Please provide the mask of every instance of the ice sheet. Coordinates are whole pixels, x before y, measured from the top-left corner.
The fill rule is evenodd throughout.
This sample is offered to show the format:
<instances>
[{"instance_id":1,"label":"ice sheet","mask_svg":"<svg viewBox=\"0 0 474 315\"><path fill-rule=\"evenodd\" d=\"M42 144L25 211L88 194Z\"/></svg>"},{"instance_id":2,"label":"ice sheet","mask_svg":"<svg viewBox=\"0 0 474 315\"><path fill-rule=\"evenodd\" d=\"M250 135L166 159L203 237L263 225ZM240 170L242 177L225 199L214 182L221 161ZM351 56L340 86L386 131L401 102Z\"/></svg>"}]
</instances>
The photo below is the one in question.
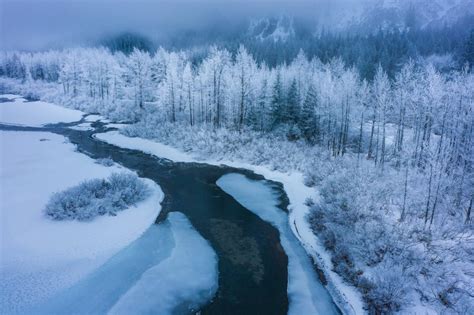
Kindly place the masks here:
<instances>
[{"instance_id":1,"label":"ice sheet","mask_svg":"<svg viewBox=\"0 0 474 315\"><path fill-rule=\"evenodd\" d=\"M218 283L217 256L206 240L201 237L182 213L174 212L167 215L175 242L175 246L170 256L160 263L146 271L132 288L124 294L114 307L110 310L109 314L170 314L177 311L181 313L185 310L191 309L195 310L213 297L217 289Z\"/></svg>"},{"instance_id":2,"label":"ice sheet","mask_svg":"<svg viewBox=\"0 0 474 315\"><path fill-rule=\"evenodd\" d=\"M31 312L45 314L105 314L119 299L141 276L143 272L167 258L170 254L175 244L168 221L158 225L154 224L138 239L114 256L98 269L77 284L53 297L39 307L31 309Z\"/></svg>"}]
</instances>

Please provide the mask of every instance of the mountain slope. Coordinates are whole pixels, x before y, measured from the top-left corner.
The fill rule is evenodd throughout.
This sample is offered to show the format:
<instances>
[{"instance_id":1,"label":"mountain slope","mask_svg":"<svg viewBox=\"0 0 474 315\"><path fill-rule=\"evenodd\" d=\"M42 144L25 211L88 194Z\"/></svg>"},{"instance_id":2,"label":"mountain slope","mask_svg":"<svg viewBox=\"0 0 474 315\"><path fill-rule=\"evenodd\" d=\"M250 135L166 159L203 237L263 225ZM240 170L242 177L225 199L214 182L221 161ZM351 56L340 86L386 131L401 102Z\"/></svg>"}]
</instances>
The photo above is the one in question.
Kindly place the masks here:
<instances>
[{"instance_id":1,"label":"mountain slope","mask_svg":"<svg viewBox=\"0 0 474 315\"><path fill-rule=\"evenodd\" d=\"M363 6L359 14L348 12L346 14L352 15L352 19L345 19L354 21L353 26L357 27L363 30L368 30L376 28L389 29L403 29L417 27L422 28L431 27L436 28L453 25L466 17L474 14L474 0L414 0L410 1L406 0L367 0Z\"/></svg>"}]
</instances>

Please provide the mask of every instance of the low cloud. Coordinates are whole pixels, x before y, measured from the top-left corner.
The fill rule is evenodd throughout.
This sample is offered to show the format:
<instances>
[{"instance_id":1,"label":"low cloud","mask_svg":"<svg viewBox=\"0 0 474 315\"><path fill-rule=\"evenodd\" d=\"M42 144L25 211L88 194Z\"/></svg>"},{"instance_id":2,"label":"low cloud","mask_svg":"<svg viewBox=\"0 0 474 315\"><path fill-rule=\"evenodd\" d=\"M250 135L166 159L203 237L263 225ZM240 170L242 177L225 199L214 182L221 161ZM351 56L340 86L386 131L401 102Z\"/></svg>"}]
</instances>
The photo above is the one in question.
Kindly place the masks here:
<instances>
[{"instance_id":1,"label":"low cloud","mask_svg":"<svg viewBox=\"0 0 474 315\"><path fill-rule=\"evenodd\" d=\"M32 50L82 45L94 43L102 37L122 32L138 32L156 41L164 40L182 31L191 30L199 32L228 27L258 17L283 14L302 17L311 20L324 16L330 11L335 11L358 1L350 0L333 1L329 0L282 0L278 1L266 0L176 0L172 1L130 0L24 0L0 0L1 32L1 49L9 49Z\"/></svg>"}]
</instances>

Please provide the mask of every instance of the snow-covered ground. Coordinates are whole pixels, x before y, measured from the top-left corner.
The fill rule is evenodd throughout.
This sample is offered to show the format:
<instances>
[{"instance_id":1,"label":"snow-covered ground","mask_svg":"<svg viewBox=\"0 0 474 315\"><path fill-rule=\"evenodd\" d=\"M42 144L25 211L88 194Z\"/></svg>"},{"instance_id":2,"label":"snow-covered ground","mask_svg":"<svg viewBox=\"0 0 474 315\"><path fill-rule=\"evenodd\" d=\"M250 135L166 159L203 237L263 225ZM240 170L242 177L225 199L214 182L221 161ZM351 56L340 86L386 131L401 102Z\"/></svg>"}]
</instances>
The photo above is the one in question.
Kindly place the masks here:
<instances>
[{"instance_id":1,"label":"snow-covered ground","mask_svg":"<svg viewBox=\"0 0 474 315\"><path fill-rule=\"evenodd\" d=\"M122 123L107 123L107 127L109 128L113 128L122 129L128 126L130 124Z\"/></svg>"},{"instance_id":2,"label":"snow-covered ground","mask_svg":"<svg viewBox=\"0 0 474 315\"><path fill-rule=\"evenodd\" d=\"M79 124L69 127L71 129L82 131L87 131L94 130L94 129L89 122L87 122Z\"/></svg>"},{"instance_id":3,"label":"snow-covered ground","mask_svg":"<svg viewBox=\"0 0 474 315\"><path fill-rule=\"evenodd\" d=\"M170 146L159 143L151 140L140 138L132 138L121 134L117 131L112 131L107 133L95 134L96 138L119 147L138 150L164 158L179 162L203 162L215 165L226 165L234 167L248 169L262 175L267 179L280 182L284 185L285 190L290 202L289 207L290 212L288 220L291 228L295 236L299 239L306 250L313 258L317 263L319 268L323 270L328 281L328 289L337 305L347 314L362 314L366 313L363 308L364 305L360 294L355 288L345 284L341 278L332 269L331 256L324 248L312 231L310 225L306 219L309 209L305 202L307 198L311 198L317 202L318 198L315 190L304 185L303 173L294 171L290 173L285 173L273 170L265 166L254 165L240 161L220 160L207 160L203 161L190 154L182 152Z\"/></svg>"},{"instance_id":4,"label":"snow-covered ground","mask_svg":"<svg viewBox=\"0 0 474 315\"><path fill-rule=\"evenodd\" d=\"M0 103L0 123L6 124L31 126L38 127L48 124L63 122L72 122L81 120L84 113L80 111L66 108L54 104L41 101L37 101L29 102L19 96L10 94L2 94L0 98L5 98L12 101Z\"/></svg>"},{"instance_id":5,"label":"snow-covered ground","mask_svg":"<svg viewBox=\"0 0 474 315\"><path fill-rule=\"evenodd\" d=\"M122 211L116 217L108 216L99 217L90 222L64 221L52 221L44 215L43 210L50 197L53 193L78 184L84 180L92 178L106 178L113 172L128 171L118 166L106 167L95 163L93 159L76 152L74 145L68 143L64 137L46 132L24 132L0 131L0 175L1 189L0 193L1 233L1 314L18 312L47 299L63 289L69 287L100 266L115 254L138 238L153 223L160 211L160 203L163 197L161 189L152 181L146 180L152 191L152 196L135 207ZM23 117L23 103L14 103L19 106L15 115L8 122L41 124L50 122L81 119L75 112L66 114L55 107L54 112L44 114L48 119L29 120L30 116ZM37 110L32 110L32 117Z\"/></svg>"},{"instance_id":6,"label":"snow-covered ground","mask_svg":"<svg viewBox=\"0 0 474 315\"><path fill-rule=\"evenodd\" d=\"M100 115L94 114L90 114L85 117L85 121L90 122L97 122L95 121L105 120L105 118Z\"/></svg>"},{"instance_id":7,"label":"snow-covered ground","mask_svg":"<svg viewBox=\"0 0 474 315\"><path fill-rule=\"evenodd\" d=\"M245 207L257 215L262 219L270 223L278 229L280 233L280 241L288 257L288 282L289 314L338 314L337 310L332 302L331 298L323 286L318 280L311 262L309 258L291 231L288 221L288 216L277 207L279 202L278 197L269 185L262 181L251 180L241 174L232 173L222 176L217 182L218 186Z\"/></svg>"},{"instance_id":8,"label":"snow-covered ground","mask_svg":"<svg viewBox=\"0 0 474 315\"><path fill-rule=\"evenodd\" d=\"M110 131L110 132L95 134L94 137L98 139L117 146L130 149L137 150L163 158L171 160L178 162L194 162L195 160L189 155L167 145L156 142L146 139L135 137L137 138L133 138L122 135L119 131Z\"/></svg>"}]
</instances>

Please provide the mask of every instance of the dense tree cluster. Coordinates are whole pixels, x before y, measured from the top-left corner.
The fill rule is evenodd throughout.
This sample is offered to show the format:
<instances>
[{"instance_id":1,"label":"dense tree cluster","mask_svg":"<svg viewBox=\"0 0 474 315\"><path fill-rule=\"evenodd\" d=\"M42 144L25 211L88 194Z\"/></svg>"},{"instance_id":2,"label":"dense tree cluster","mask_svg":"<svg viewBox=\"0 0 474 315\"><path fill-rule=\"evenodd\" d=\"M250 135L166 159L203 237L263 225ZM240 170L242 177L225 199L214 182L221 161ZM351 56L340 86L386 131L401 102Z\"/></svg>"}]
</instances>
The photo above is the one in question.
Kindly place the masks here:
<instances>
[{"instance_id":1,"label":"dense tree cluster","mask_svg":"<svg viewBox=\"0 0 474 315\"><path fill-rule=\"evenodd\" d=\"M430 174L429 193L424 214L426 223L432 223L436 214L440 193L449 191L454 209L467 209L472 200L473 136L474 114L473 109L474 87L473 75L466 70L442 74L429 64L416 64L409 60L391 80L380 64L372 82L362 79L355 68L346 66L339 58L323 64L319 59L308 59L302 51L291 63L270 68L264 63L257 63L242 45L236 54L213 47L203 62L194 66L186 52L169 52L161 48L153 55L136 49L128 56L103 49L84 49L30 54L4 53L1 63L1 71L4 75L26 81L40 80L60 84L63 96L80 102L84 106L94 106L98 111L116 112L128 119L144 120L151 115L165 121L176 122L191 126L206 125L215 128L248 129L285 135L290 141L304 138L307 142L327 148L333 156L343 155L350 151L373 161L382 170L388 163L400 169L414 167ZM470 212L466 212L464 220L470 221Z\"/></svg>"},{"instance_id":2,"label":"dense tree cluster","mask_svg":"<svg viewBox=\"0 0 474 315\"><path fill-rule=\"evenodd\" d=\"M217 26L213 25L201 31L187 30L172 32L163 38L154 41L138 33L127 32L105 37L97 42L97 46L103 46L114 52L121 52L128 55L136 48L153 54L157 47L163 47L168 50L185 50L194 65L201 62L209 55L211 45L227 50L234 56L242 43L258 63L265 63L270 67L292 62L302 49L310 59L317 58L325 64L338 57L347 65L357 69L362 78L372 80L376 72L378 63L380 63L391 79L401 69L402 65L412 59L427 58L440 67L448 69L461 69L467 61L472 67L472 34L474 25L472 17L466 17L449 26L434 28L405 27L384 29L375 27L360 30L356 27L339 32L317 27L312 23L294 18L284 31L292 35L282 38L276 38L268 34L263 38L250 30L248 23L240 22ZM274 33L275 28L269 30Z\"/></svg>"},{"instance_id":3,"label":"dense tree cluster","mask_svg":"<svg viewBox=\"0 0 474 315\"><path fill-rule=\"evenodd\" d=\"M380 30L373 33L347 33L321 32L314 38L305 33L285 41L243 39L245 45L258 62L265 62L272 66L284 63L290 63L302 48L309 57L319 59L325 63L329 62L334 58L341 58L346 65L354 66L365 79L373 79L377 69L377 65L381 64L391 79L409 59L428 58L433 58L433 62L440 63L447 68L461 68L466 61L465 56L467 42L469 38L469 29L461 26L432 30L418 30L386 31ZM229 42L224 45L231 51L237 51L236 44Z\"/></svg>"}]
</instances>

